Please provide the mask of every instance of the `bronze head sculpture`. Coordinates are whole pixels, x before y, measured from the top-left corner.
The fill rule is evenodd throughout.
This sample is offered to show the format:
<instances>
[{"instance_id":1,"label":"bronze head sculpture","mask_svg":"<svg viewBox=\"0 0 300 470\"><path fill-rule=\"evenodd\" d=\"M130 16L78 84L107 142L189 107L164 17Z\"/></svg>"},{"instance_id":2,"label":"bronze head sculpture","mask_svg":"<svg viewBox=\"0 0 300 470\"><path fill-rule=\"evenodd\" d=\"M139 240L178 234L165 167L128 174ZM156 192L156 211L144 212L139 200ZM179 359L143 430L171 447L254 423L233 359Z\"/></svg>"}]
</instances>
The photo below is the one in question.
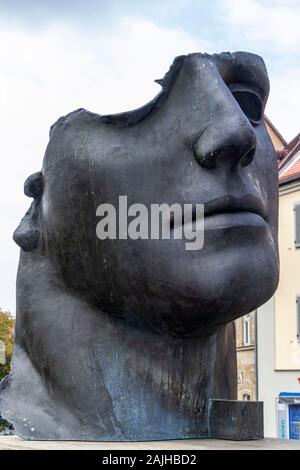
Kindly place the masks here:
<instances>
[{"instance_id":1,"label":"bronze head sculpture","mask_svg":"<svg viewBox=\"0 0 300 470\"><path fill-rule=\"evenodd\" d=\"M17 287L17 315L14 357L11 375L2 383L0 391L0 411L13 424L18 434L27 438L63 439L128 440L204 437L208 435L208 403L211 398L236 399L236 376L234 319L257 308L273 295L278 281L277 220L277 158L264 124L264 112L269 90L268 76L262 58L249 53L239 52L215 55L197 54L177 57L161 83L163 89L154 100L137 110L116 115L103 116L80 109L60 119L52 126L42 170L25 182L25 193L35 200L13 236L21 248ZM117 205L119 196L125 193L130 203L153 204L204 204L204 247L197 251L185 251L183 240L101 239L96 238L96 208L102 202Z\"/></svg>"}]
</instances>

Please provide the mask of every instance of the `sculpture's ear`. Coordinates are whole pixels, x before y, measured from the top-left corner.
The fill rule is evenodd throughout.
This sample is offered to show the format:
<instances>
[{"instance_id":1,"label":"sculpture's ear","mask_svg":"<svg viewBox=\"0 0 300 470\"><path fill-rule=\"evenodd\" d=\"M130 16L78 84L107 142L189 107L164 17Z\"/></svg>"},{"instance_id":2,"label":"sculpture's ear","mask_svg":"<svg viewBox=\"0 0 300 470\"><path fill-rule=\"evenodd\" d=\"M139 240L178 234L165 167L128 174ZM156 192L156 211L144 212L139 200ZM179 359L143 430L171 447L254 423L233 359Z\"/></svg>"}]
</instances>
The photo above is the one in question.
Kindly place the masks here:
<instances>
[{"instance_id":1,"label":"sculpture's ear","mask_svg":"<svg viewBox=\"0 0 300 470\"><path fill-rule=\"evenodd\" d=\"M40 201L43 191L43 180L42 173L40 172L31 175L24 183L24 194L35 199L34 200L29 209L21 221L14 233L13 236L14 241L25 251L31 251L37 247L40 234Z\"/></svg>"}]
</instances>

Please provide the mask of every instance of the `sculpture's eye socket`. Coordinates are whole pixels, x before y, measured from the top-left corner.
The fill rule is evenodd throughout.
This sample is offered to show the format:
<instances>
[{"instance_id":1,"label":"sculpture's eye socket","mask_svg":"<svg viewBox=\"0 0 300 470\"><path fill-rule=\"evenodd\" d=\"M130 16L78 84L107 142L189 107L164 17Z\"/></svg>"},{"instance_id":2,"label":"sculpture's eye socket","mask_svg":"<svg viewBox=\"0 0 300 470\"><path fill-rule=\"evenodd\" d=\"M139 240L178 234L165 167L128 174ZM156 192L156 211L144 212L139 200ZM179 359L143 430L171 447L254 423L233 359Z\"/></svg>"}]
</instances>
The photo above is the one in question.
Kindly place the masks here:
<instances>
[{"instance_id":1,"label":"sculpture's eye socket","mask_svg":"<svg viewBox=\"0 0 300 470\"><path fill-rule=\"evenodd\" d=\"M256 125L260 123L263 117L263 106L261 98L258 93L255 92L244 87L238 86L230 86L231 92L234 97L238 103L243 112L252 124Z\"/></svg>"}]
</instances>

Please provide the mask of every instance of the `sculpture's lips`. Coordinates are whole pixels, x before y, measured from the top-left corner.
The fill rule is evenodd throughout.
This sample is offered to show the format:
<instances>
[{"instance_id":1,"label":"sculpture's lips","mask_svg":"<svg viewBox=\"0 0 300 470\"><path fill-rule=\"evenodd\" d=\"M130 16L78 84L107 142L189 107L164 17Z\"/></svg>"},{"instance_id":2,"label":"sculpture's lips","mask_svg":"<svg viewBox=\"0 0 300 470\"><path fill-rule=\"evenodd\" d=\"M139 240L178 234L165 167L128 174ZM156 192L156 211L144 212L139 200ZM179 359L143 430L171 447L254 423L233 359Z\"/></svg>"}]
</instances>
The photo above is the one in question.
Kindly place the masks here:
<instances>
[{"instance_id":1,"label":"sculpture's lips","mask_svg":"<svg viewBox=\"0 0 300 470\"><path fill-rule=\"evenodd\" d=\"M246 195L241 197L227 196L215 199L209 202L204 205L204 229L221 228L240 226L266 226L266 210L264 204L257 196L251 195Z\"/></svg>"},{"instance_id":2,"label":"sculpture's lips","mask_svg":"<svg viewBox=\"0 0 300 470\"><path fill-rule=\"evenodd\" d=\"M262 201L256 196L250 194L239 197L228 195L214 199L208 202L204 203L204 229L217 228L246 225L252 226L259 225L259 226L266 225L266 210ZM196 209L196 205L194 203L192 213L192 224L195 225L197 214ZM170 225L172 230L176 228L176 224L174 221L174 214L171 214ZM180 226L187 225L183 217Z\"/></svg>"},{"instance_id":3,"label":"sculpture's lips","mask_svg":"<svg viewBox=\"0 0 300 470\"><path fill-rule=\"evenodd\" d=\"M204 218L204 230L220 229L234 227L239 227L243 226L252 227L265 227L266 223L263 217L258 214L253 212L242 211L240 212L231 212L215 214Z\"/></svg>"},{"instance_id":4,"label":"sculpture's lips","mask_svg":"<svg viewBox=\"0 0 300 470\"><path fill-rule=\"evenodd\" d=\"M227 196L217 198L208 202L204 203L204 213L205 217L212 215L223 213L248 212L251 212L259 215L264 219L266 215L266 211L263 203L260 198L254 195L250 194L239 197L227 195Z\"/></svg>"}]
</instances>

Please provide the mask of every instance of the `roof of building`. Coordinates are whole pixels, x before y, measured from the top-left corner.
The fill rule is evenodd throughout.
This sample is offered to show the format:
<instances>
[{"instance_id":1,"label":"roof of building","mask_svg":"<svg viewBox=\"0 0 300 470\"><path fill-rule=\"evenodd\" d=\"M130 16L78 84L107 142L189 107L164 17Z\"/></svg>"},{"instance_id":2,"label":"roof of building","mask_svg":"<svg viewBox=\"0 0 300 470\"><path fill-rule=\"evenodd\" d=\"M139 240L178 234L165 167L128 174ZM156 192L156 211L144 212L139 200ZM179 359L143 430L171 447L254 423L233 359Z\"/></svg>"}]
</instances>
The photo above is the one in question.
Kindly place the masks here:
<instances>
[{"instance_id":1,"label":"roof of building","mask_svg":"<svg viewBox=\"0 0 300 470\"><path fill-rule=\"evenodd\" d=\"M300 179L300 132L281 150L277 153L278 157L279 169L279 179L280 185L285 184L291 181L296 179Z\"/></svg>"},{"instance_id":2,"label":"roof of building","mask_svg":"<svg viewBox=\"0 0 300 470\"><path fill-rule=\"evenodd\" d=\"M276 151L278 159L279 179L279 184L283 185L295 180L300 179L300 133L297 134L290 142L286 142L285 140L267 116L265 114L264 118L267 129Z\"/></svg>"},{"instance_id":3,"label":"roof of building","mask_svg":"<svg viewBox=\"0 0 300 470\"><path fill-rule=\"evenodd\" d=\"M281 134L280 134L278 130L266 115L264 115L264 119L266 124L270 127L273 132L281 142L283 147L287 146L288 144Z\"/></svg>"}]
</instances>

